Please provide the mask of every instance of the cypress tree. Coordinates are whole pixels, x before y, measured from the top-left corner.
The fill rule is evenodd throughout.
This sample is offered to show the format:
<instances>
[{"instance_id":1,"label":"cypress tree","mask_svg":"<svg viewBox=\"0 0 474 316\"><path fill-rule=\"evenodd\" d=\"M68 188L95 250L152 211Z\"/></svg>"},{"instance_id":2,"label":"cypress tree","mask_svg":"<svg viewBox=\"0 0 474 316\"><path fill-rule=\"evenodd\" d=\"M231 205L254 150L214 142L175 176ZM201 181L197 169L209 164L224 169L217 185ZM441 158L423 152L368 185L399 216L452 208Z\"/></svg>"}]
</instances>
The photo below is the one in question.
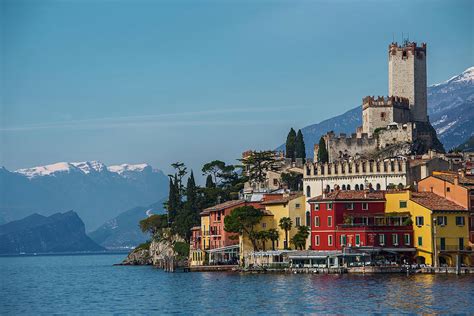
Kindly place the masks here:
<instances>
[{"instance_id":1,"label":"cypress tree","mask_svg":"<svg viewBox=\"0 0 474 316\"><path fill-rule=\"evenodd\" d=\"M192 170L191 173L187 181L186 194L187 198L187 202L191 207L195 207L196 205L197 195L196 190L196 186Z\"/></svg>"},{"instance_id":2,"label":"cypress tree","mask_svg":"<svg viewBox=\"0 0 474 316\"><path fill-rule=\"evenodd\" d=\"M305 147L304 138L302 133L301 130L298 130L298 131L295 142L295 158L302 158L303 160L306 158L306 154Z\"/></svg>"},{"instance_id":3,"label":"cypress tree","mask_svg":"<svg viewBox=\"0 0 474 316\"><path fill-rule=\"evenodd\" d=\"M214 188L215 186L214 182L213 181L212 175L210 174L209 174L206 179L206 188Z\"/></svg>"},{"instance_id":4,"label":"cypress tree","mask_svg":"<svg viewBox=\"0 0 474 316\"><path fill-rule=\"evenodd\" d=\"M322 163L327 163L329 159L328 158L328 150L327 152L326 144L323 137L321 137L319 142L318 155L318 161Z\"/></svg>"},{"instance_id":5,"label":"cypress tree","mask_svg":"<svg viewBox=\"0 0 474 316\"><path fill-rule=\"evenodd\" d=\"M294 129L292 128L291 128L287 136L286 145L286 158L290 158L293 160L295 159L296 133Z\"/></svg>"},{"instance_id":6,"label":"cypress tree","mask_svg":"<svg viewBox=\"0 0 474 316\"><path fill-rule=\"evenodd\" d=\"M169 196L167 206L168 214L170 223L171 222L173 222L176 216L176 192L175 188L176 188L171 177L170 176L169 183Z\"/></svg>"}]
</instances>

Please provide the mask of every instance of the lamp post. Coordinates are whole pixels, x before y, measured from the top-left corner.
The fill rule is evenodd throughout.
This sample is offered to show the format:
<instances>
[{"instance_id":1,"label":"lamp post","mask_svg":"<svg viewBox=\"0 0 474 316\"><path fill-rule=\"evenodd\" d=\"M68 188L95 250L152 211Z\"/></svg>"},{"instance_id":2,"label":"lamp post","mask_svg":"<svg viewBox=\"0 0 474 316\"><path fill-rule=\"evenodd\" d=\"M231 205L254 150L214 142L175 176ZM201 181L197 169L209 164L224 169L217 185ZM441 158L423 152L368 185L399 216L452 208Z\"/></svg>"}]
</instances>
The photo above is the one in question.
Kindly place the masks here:
<instances>
[{"instance_id":1,"label":"lamp post","mask_svg":"<svg viewBox=\"0 0 474 316\"><path fill-rule=\"evenodd\" d=\"M435 216L433 219L433 238L434 256L434 267L437 268L438 266L438 260L437 249L436 232L436 223L437 219Z\"/></svg>"}]
</instances>

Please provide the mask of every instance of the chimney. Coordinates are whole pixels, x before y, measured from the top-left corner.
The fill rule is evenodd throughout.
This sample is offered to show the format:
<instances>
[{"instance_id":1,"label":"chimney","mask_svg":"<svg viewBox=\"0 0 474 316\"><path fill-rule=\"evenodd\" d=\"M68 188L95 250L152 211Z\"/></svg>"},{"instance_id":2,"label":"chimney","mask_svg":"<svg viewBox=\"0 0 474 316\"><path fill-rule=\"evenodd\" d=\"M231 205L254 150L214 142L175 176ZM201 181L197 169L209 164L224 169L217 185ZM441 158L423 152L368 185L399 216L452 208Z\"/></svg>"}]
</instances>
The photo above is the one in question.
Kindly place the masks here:
<instances>
[{"instance_id":1,"label":"chimney","mask_svg":"<svg viewBox=\"0 0 474 316\"><path fill-rule=\"evenodd\" d=\"M459 184L459 175L456 175L454 178L454 185L458 186Z\"/></svg>"}]
</instances>

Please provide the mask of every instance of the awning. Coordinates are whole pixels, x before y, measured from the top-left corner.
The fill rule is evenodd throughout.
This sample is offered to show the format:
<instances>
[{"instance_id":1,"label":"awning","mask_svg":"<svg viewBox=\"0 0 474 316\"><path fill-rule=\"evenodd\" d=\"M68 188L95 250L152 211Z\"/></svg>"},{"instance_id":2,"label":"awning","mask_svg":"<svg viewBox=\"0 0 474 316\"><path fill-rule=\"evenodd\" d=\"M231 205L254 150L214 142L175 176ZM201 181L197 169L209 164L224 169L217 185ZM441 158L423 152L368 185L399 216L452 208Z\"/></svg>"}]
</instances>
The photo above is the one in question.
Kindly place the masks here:
<instances>
[{"instance_id":1,"label":"awning","mask_svg":"<svg viewBox=\"0 0 474 316\"><path fill-rule=\"evenodd\" d=\"M212 253L223 252L231 250L237 250L239 249L239 245L237 244L235 245L234 245L223 247L212 249L207 251L208 253Z\"/></svg>"}]
</instances>

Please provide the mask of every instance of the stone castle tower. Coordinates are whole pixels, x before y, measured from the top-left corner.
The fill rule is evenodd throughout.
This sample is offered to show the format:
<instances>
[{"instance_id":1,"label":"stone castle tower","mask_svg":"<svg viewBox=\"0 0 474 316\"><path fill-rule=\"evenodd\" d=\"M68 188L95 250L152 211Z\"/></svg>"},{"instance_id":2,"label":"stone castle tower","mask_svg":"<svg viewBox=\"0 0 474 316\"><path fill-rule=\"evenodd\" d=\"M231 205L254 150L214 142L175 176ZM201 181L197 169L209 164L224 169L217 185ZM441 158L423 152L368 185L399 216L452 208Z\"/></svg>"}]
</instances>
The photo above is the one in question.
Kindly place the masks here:
<instances>
[{"instance_id":1,"label":"stone castle tower","mask_svg":"<svg viewBox=\"0 0 474 316\"><path fill-rule=\"evenodd\" d=\"M396 43L389 44L389 61L388 65L389 81L389 96L397 96L409 99L410 116L410 120L414 122L428 122L427 109L427 83L426 60L426 45L424 42L420 48L415 42L406 41L400 46Z\"/></svg>"}]
</instances>

